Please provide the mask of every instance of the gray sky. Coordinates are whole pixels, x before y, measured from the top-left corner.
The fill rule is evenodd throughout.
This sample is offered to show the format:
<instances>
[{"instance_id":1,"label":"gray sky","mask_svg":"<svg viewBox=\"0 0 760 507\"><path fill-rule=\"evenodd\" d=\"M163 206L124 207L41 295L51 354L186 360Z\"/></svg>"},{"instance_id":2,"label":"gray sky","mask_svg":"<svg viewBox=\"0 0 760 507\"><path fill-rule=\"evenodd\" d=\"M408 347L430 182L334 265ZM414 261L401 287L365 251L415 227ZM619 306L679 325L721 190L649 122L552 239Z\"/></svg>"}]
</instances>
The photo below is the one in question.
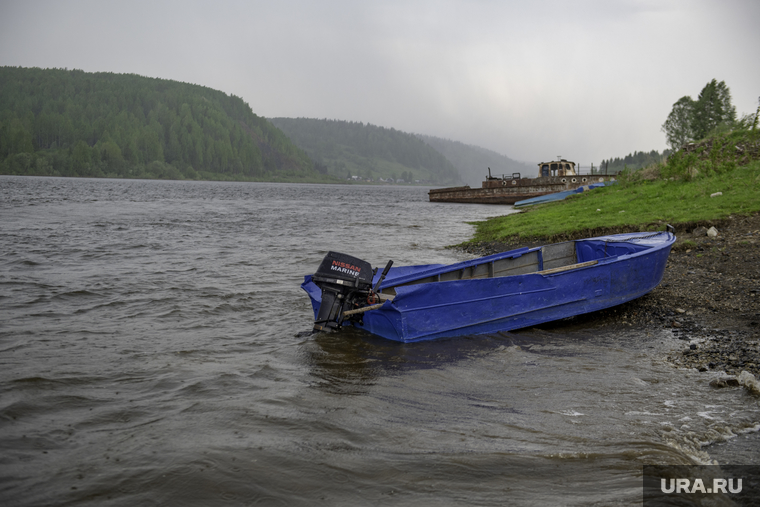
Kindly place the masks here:
<instances>
[{"instance_id":1,"label":"gray sky","mask_svg":"<svg viewBox=\"0 0 760 507\"><path fill-rule=\"evenodd\" d=\"M660 128L675 101L686 94L694 98L713 77L728 84L739 115L756 111L760 94L760 0L501 1L333 0L200 1L182 0L114 1L96 0L18 1L0 0L0 65L132 73L199 84L242 97L262 117L313 117L362 122L479 145L531 164L560 155L585 165L632 152L665 149L665 137Z\"/></svg>"}]
</instances>

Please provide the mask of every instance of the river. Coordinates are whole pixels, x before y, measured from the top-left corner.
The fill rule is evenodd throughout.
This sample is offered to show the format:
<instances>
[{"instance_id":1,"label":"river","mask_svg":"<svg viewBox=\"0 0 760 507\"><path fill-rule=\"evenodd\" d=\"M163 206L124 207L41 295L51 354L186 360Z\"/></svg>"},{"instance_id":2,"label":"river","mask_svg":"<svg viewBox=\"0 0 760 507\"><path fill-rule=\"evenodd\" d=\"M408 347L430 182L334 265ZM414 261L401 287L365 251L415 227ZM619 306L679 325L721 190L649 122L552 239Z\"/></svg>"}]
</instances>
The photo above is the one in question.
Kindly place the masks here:
<instances>
[{"instance_id":1,"label":"river","mask_svg":"<svg viewBox=\"0 0 760 507\"><path fill-rule=\"evenodd\" d=\"M511 211L511 207L428 203L426 189L420 187L74 179L0 176L0 502L7 506L262 505L640 505L643 464L752 463L759 457L740 450L710 454L760 430L760 406L743 388L716 390L707 385L711 374L677 369L661 359L671 350L684 346L668 332L568 321L520 331L407 344L396 343L351 330L333 334L310 334L313 316L308 298L298 286L330 249L348 253L382 268L390 258L398 265L467 260L468 254L446 247L470 238L473 222Z\"/></svg>"}]
</instances>

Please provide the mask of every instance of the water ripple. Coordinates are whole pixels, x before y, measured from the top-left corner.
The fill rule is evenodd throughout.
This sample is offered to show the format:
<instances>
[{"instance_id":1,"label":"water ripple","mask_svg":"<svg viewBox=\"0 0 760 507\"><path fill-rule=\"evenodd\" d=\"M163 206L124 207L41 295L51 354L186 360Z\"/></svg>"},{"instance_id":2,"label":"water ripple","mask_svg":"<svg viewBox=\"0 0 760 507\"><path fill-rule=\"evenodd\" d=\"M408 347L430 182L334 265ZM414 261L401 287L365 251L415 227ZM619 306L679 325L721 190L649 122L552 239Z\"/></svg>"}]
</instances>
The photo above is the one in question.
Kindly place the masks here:
<instances>
[{"instance_id":1,"label":"water ripple","mask_svg":"<svg viewBox=\"0 0 760 507\"><path fill-rule=\"evenodd\" d=\"M640 464L709 462L704 446L760 429L759 407L739 390L712 391L704 374L674 370L656 357L679 342L668 335L613 334L561 324L529 330L405 345L376 338L358 330L312 335L311 305L298 286L329 250L343 251L382 267L391 258L395 264L450 263L468 256L445 247L468 239L472 222L511 210L507 207L429 203L424 188L0 177L0 304L0 433L3 505L269 505L460 504L501 505L507 497L517 504L553 505L572 497L577 504L640 504Z\"/></svg>"}]
</instances>

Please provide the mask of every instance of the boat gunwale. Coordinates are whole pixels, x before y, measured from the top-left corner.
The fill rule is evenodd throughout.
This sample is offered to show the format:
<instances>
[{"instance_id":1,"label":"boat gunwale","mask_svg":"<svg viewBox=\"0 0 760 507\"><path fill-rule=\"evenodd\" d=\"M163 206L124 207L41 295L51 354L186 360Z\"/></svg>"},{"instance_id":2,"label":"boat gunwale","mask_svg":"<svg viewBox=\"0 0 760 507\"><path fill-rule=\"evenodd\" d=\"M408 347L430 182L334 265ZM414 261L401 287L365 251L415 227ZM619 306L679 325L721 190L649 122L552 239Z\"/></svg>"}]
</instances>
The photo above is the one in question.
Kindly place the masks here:
<instances>
[{"instance_id":1,"label":"boat gunwale","mask_svg":"<svg viewBox=\"0 0 760 507\"><path fill-rule=\"evenodd\" d=\"M631 253L594 259L599 264L607 264L617 259L621 260L640 255L672 245L675 240L675 235L666 231L629 233L573 240L534 247L524 247L508 251L437 267L426 270L388 279L380 286L380 290L396 288L417 280L460 270L471 268L496 261L511 258L517 258L530 253L541 251L545 246L596 241L605 241L605 243L625 243L665 235L667 239L661 240L645 249ZM486 277L486 279L494 279L533 274L540 274L544 276L550 276L556 273L541 273L548 270L541 270L536 272ZM574 266L581 263L576 263L566 266L568 270L579 269L592 266ZM440 280L426 283L444 283L452 281L460 281L469 279L458 279L456 280Z\"/></svg>"}]
</instances>

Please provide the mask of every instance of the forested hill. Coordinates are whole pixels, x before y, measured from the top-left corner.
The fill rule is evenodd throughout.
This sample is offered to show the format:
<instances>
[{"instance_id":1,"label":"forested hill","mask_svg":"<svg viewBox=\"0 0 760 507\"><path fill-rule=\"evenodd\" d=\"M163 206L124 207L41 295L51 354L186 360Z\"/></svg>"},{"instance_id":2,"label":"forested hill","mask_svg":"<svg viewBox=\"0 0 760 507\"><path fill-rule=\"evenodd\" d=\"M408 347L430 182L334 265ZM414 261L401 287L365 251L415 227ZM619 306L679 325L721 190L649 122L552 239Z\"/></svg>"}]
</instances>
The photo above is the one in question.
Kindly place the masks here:
<instances>
[{"instance_id":1,"label":"forested hill","mask_svg":"<svg viewBox=\"0 0 760 507\"><path fill-rule=\"evenodd\" d=\"M265 119L256 115L241 98L201 86L128 74L88 73L78 70L0 67L0 173L6 174L104 177L293 181L329 181L315 170L313 162L280 131Z\"/></svg>"},{"instance_id":2,"label":"forested hill","mask_svg":"<svg viewBox=\"0 0 760 507\"><path fill-rule=\"evenodd\" d=\"M374 181L392 179L407 182L417 181L437 185L453 185L462 183L458 171L443 155L417 137L400 131L358 122L302 118L270 118L271 122L285 133L312 158L320 169L339 178L357 178Z\"/></svg>"},{"instance_id":3,"label":"forested hill","mask_svg":"<svg viewBox=\"0 0 760 507\"><path fill-rule=\"evenodd\" d=\"M489 166L493 176L509 175L520 172L523 177L536 177L538 173L538 163L531 165L513 160L496 152L481 147L464 144L460 142L424 135L418 135L422 140L444 155L458 170L464 181L471 186L479 187L487 175Z\"/></svg>"},{"instance_id":4,"label":"forested hill","mask_svg":"<svg viewBox=\"0 0 760 507\"><path fill-rule=\"evenodd\" d=\"M661 155L656 149L649 152L639 152L637 151L622 158L617 157L602 161L600 165L600 170L610 173L618 173L627 169L632 170L636 170L657 163L665 162L671 151L666 149Z\"/></svg>"}]
</instances>

